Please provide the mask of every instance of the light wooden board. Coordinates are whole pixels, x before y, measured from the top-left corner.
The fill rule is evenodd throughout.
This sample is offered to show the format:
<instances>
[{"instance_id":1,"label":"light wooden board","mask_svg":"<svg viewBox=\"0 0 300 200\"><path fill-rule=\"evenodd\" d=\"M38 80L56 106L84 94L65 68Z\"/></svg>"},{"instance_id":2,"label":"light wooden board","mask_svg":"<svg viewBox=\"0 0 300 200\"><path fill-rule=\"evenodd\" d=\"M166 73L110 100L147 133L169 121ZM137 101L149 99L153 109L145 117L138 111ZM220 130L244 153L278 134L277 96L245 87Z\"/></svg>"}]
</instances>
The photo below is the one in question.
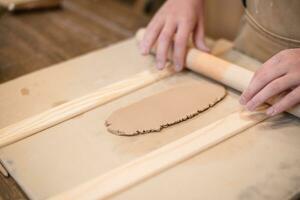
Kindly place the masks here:
<instances>
[{"instance_id":1,"label":"light wooden board","mask_svg":"<svg viewBox=\"0 0 300 200\"><path fill-rule=\"evenodd\" d=\"M51 200L78 199L78 200L101 199L105 199L129 188L147 179L157 175L198 154L234 136L268 118L268 117L265 113L265 109L262 109L257 112L251 112L244 110L239 110L230 114L229 115L187 135L175 141L161 147L141 157L114 169L102 175L80 185L70 190L51 198Z\"/></svg>"},{"instance_id":2,"label":"light wooden board","mask_svg":"<svg viewBox=\"0 0 300 200\"><path fill-rule=\"evenodd\" d=\"M104 123L107 116L116 108L127 105L142 98L191 79L202 81L210 81L200 76L189 73L181 73L110 103L79 116L0 150L0 156L7 169L31 198L36 199L42 199L59 193L143 155L163 145L173 141L225 116L238 108L238 94L231 90L225 100L207 112L189 121L165 130L160 134L152 134L135 137L118 137L107 132ZM294 193L296 189L300 187L300 161L299 136L300 124L299 120L289 116L270 120L195 157L177 166L158 176L154 177L115 197L117 199L171 198L175 199L207 197L216 198L222 196L236 199L243 195L255 199L256 195L272 196L279 198ZM128 40L104 50L97 51L87 55L17 79L0 85L0 96L6 97L0 99L0 128L8 125L64 102L91 92L99 88L130 76L153 66L153 59L149 57L141 57L137 51L135 40ZM233 51L223 56L231 61L254 68L260 64ZM282 188L274 191L273 185Z\"/></svg>"}]
</instances>

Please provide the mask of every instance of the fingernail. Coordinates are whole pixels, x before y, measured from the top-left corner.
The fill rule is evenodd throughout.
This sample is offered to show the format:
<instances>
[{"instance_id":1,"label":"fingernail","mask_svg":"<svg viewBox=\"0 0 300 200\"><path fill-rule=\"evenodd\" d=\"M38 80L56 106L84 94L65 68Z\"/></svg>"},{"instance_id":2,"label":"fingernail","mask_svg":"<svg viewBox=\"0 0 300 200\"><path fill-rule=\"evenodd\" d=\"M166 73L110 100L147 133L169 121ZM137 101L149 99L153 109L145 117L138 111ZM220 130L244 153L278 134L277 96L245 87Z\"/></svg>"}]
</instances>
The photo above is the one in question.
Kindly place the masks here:
<instances>
[{"instance_id":1,"label":"fingernail","mask_svg":"<svg viewBox=\"0 0 300 200\"><path fill-rule=\"evenodd\" d=\"M266 114L270 116L274 116L276 113L274 108L272 107L268 109L266 113Z\"/></svg>"},{"instance_id":2,"label":"fingernail","mask_svg":"<svg viewBox=\"0 0 300 200\"><path fill-rule=\"evenodd\" d=\"M141 53L144 55L148 54L147 53L147 49L142 45L141 44L140 49Z\"/></svg>"},{"instance_id":3,"label":"fingernail","mask_svg":"<svg viewBox=\"0 0 300 200\"><path fill-rule=\"evenodd\" d=\"M206 46L204 44L203 51L208 52L210 52L210 49Z\"/></svg>"},{"instance_id":4,"label":"fingernail","mask_svg":"<svg viewBox=\"0 0 300 200\"><path fill-rule=\"evenodd\" d=\"M250 102L246 104L246 108L250 111L254 111L255 109L255 104L252 102Z\"/></svg>"},{"instance_id":5,"label":"fingernail","mask_svg":"<svg viewBox=\"0 0 300 200\"><path fill-rule=\"evenodd\" d=\"M205 52L210 52L210 50L204 43L200 42L197 44L198 49L199 49Z\"/></svg>"},{"instance_id":6,"label":"fingernail","mask_svg":"<svg viewBox=\"0 0 300 200\"><path fill-rule=\"evenodd\" d=\"M246 100L244 96L242 95L239 100L239 101L241 105L245 105L246 104Z\"/></svg>"},{"instance_id":7,"label":"fingernail","mask_svg":"<svg viewBox=\"0 0 300 200\"><path fill-rule=\"evenodd\" d=\"M157 69L162 70L164 68L164 64L161 62L157 62Z\"/></svg>"},{"instance_id":8,"label":"fingernail","mask_svg":"<svg viewBox=\"0 0 300 200\"><path fill-rule=\"evenodd\" d=\"M178 63L175 64L175 69L177 72L181 71L182 67L182 65Z\"/></svg>"}]
</instances>

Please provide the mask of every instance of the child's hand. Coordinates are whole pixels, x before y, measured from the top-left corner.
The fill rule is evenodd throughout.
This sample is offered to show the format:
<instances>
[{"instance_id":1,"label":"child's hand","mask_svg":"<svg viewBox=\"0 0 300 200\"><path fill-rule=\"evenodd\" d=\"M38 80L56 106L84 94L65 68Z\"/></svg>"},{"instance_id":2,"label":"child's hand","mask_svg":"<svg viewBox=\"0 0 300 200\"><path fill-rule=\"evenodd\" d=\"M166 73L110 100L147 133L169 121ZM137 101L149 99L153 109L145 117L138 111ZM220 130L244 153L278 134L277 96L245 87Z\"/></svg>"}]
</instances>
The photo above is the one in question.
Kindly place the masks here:
<instances>
[{"instance_id":1,"label":"child's hand","mask_svg":"<svg viewBox=\"0 0 300 200\"><path fill-rule=\"evenodd\" d=\"M180 71L183 67L185 60L188 40L191 33L194 33L194 41L197 48L204 51L209 51L205 45L203 40L204 36L203 17L203 0L168 0L160 9L154 17L147 27L146 32L142 41L140 47L142 54L149 54L150 50L157 41L156 61L158 69L163 69L166 63L168 52L171 46L173 53L173 61L175 65L175 70Z\"/></svg>"},{"instance_id":2,"label":"child's hand","mask_svg":"<svg viewBox=\"0 0 300 200\"><path fill-rule=\"evenodd\" d=\"M271 97L280 93L284 91L289 91L282 99L267 110L267 114L272 116L287 110L292 107L300 103L300 47L295 49L289 49L281 51L266 62L263 65L255 74L251 81L249 86L243 93L240 100L241 104L245 105L250 110L254 110L258 106L266 101Z\"/></svg>"}]
</instances>

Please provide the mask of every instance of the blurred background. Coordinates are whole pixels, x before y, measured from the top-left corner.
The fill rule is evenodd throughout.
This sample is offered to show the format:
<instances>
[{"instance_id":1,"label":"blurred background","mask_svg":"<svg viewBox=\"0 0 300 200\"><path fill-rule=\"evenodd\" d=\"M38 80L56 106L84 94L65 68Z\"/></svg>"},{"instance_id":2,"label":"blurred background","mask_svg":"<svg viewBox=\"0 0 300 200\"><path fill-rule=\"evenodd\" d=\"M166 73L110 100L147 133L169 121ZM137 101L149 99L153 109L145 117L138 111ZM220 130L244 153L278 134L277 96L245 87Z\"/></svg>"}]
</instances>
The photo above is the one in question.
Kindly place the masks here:
<instances>
[{"instance_id":1,"label":"blurred background","mask_svg":"<svg viewBox=\"0 0 300 200\"><path fill-rule=\"evenodd\" d=\"M106 46L133 36L139 27L145 27L157 10L164 2L164 0L0 0L1 9L0 13L0 83L16 78L20 76L49 66L83 54ZM240 0L207 0L205 3L205 10L206 32L207 36L216 39L220 37L233 40L238 30L243 8Z\"/></svg>"}]
</instances>

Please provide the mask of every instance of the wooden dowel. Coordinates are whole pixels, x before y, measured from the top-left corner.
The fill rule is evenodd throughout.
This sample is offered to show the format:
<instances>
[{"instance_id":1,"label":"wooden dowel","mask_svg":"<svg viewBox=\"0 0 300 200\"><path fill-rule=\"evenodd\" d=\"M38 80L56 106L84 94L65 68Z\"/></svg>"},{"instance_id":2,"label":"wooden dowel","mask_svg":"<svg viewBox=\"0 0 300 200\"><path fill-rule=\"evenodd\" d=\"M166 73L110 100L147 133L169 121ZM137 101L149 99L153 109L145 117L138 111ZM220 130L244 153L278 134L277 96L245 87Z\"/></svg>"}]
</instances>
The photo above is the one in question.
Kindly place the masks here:
<instances>
[{"instance_id":1,"label":"wooden dowel","mask_svg":"<svg viewBox=\"0 0 300 200\"><path fill-rule=\"evenodd\" d=\"M267 117L262 110L254 113L250 113L246 111L241 111L235 112L205 127L179 139L166 145L124 165L108 172L82 184L66 192L60 194L51 198L53 200L74 199L78 199L82 200L87 199L104 199L127 189L132 186L169 168L217 144L266 119Z\"/></svg>"},{"instance_id":2,"label":"wooden dowel","mask_svg":"<svg viewBox=\"0 0 300 200\"><path fill-rule=\"evenodd\" d=\"M242 92L246 89L250 82L254 72L241 67L219 58L211 54L206 53L198 50L194 48L189 48L187 54L185 64L187 68L195 72L203 75L217 81L238 91ZM298 105L293 108L287 111L295 116L300 118L300 105ZM145 33L145 29L141 29L137 32L136 37L139 43L141 41ZM269 104L273 104L281 98L274 98L278 100L269 102ZM155 48L153 48L151 53L155 53Z\"/></svg>"},{"instance_id":3,"label":"wooden dowel","mask_svg":"<svg viewBox=\"0 0 300 200\"><path fill-rule=\"evenodd\" d=\"M68 102L53 108L34 116L1 129L0 130L0 147L13 143L38 132L62 122L96 107L102 105L122 96L146 86L151 84L168 76L174 73L172 70L167 69L163 71L151 71L147 70L134 76L134 77L121 81L100 89L97 91L74 100Z\"/></svg>"}]
</instances>

